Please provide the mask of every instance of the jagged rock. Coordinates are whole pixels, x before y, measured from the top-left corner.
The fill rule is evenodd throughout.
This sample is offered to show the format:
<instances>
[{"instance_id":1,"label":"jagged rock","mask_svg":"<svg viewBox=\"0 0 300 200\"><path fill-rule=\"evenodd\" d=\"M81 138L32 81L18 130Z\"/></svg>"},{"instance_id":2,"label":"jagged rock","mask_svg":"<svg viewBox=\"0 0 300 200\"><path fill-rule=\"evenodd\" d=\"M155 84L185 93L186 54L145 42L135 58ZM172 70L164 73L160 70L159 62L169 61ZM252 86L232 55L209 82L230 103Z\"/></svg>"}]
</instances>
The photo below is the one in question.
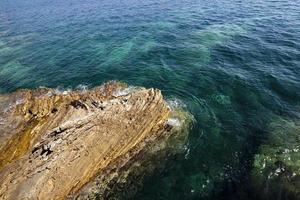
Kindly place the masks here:
<instances>
[{"instance_id":1,"label":"jagged rock","mask_svg":"<svg viewBox=\"0 0 300 200\"><path fill-rule=\"evenodd\" d=\"M118 193L110 185L132 187L133 194L138 184L130 182L130 178L135 177L131 174L136 174L141 178L147 173L152 172L155 166L154 158L165 157L181 149L186 137L186 131L191 118L187 113L174 109L173 111L164 101L160 91L155 89L132 88L118 82L110 82L101 86L85 91L60 92L53 89L43 88L35 90L20 90L9 95L0 95L0 199L54 199L75 198L79 199L94 198L107 199L109 193L118 198ZM153 163L145 167L145 163Z\"/></svg>"}]
</instances>

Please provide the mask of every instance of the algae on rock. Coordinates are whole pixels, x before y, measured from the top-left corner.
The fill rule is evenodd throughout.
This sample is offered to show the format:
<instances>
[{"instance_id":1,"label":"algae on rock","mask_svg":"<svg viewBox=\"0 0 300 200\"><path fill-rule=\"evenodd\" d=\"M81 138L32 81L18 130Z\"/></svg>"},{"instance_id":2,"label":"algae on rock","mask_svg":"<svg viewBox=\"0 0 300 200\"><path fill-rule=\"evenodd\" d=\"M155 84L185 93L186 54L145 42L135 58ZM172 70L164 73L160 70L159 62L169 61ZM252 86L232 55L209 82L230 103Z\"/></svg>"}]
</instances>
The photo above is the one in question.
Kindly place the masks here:
<instances>
[{"instance_id":1,"label":"algae on rock","mask_svg":"<svg viewBox=\"0 0 300 200\"><path fill-rule=\"evenodd\" d=\"M267 142L263 145L260 148L254 159L254 167L252 171L252 177L253 187L257 193L257 197L262 199L266 198L273 199L300 199L300 129L300 125L299 121L292 121L279 118L271 123L269 127L269 137Z\"/></svg>"}]
</instances>

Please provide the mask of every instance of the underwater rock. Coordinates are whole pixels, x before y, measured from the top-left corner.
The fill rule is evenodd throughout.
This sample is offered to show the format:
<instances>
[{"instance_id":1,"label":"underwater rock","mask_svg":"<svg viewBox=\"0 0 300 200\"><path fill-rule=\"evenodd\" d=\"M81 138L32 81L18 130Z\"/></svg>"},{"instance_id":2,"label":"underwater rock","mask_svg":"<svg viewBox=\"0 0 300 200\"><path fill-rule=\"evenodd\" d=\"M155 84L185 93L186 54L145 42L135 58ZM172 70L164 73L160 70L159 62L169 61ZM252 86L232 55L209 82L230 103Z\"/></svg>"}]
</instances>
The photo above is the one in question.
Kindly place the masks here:
<instances>
[{"instance_id":1,"label":"underwater rock","mask_svg":"<svg viewBox=\"0 0 300 200\"><path fill-rule=\"evenodd\" d=\"M163 161L168 157L179 153L183 151L192 116L178 108L170 108L163 99L160 91L155 89L131 88L120 82L110 82L101 86L88 90L67 91L63 92L47 88L41 88L34 90L20 90L8 95L0 95L0 199L107 199L111 198L122 199L130 197L136 192L144 177L150 174L157 168L163 166Z\"/></svg>"},{"instance_id":2,"label":"underwater rock","mask_svg":"<svg viewBox=\"0 0 300 200\"><path fill-rule=\"evenodd\" d=\"M256 199L300 199L300 127L300 123L295 121L283 119L277 119L270 124L269 129L269 137L266 143L260 147L259 151L256 155L254 161L254 167L251 174L252 186L256 194Z\"/></svg>"}]
</instances>

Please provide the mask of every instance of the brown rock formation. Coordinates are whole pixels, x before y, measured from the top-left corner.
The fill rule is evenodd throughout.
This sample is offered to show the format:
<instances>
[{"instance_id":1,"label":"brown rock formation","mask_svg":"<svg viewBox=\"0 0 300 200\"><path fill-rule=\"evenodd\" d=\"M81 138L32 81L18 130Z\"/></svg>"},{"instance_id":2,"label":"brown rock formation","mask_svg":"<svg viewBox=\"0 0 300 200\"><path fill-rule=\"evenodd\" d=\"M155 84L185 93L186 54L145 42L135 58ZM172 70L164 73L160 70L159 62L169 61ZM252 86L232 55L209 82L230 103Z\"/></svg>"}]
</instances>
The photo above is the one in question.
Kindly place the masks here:
<instances>
[{"instance_id":1,"label":"brown rock formation","mask_svg":"<svg viewBox=\"0 0 300 200\"><path fill-rule=\"evenodd\" d=\"M108 185L113 178L118 177L124 181L132 167L139 160L144 160L143 156L154 155L158 148L167 146L166 139L182 130L183 122L187 117L171 111L163 99L159 90L142 88L138 89L129 88L123 84L116 82L111 82L102 86L86 91L77 91L60 93L52 89L44 88L33 90L21 90L9 95L0 95L0 199L63 199L67 197L72 198L94 198L97 193L104 200ZM97 186L100 180L102 186ZM174 117L170 124L170 117Z\"/></svg>"}]
</instances>

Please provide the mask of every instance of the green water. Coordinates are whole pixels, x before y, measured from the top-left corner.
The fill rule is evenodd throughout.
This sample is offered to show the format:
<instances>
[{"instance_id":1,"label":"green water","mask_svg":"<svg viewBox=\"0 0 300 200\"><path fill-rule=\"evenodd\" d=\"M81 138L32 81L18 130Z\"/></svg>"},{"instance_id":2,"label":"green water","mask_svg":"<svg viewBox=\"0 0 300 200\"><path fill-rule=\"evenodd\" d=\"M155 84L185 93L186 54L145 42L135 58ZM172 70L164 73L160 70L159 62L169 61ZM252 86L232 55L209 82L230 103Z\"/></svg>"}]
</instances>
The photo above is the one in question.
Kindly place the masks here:
<instances>
[{"instance_id":1,"label":"green water","mask_svg":"<svg viewBox=\"0 0 300 200\"><path fill-rule=\"evenodd\" d=\"M108 80L121 80L133 85L160 88L167 99L178 101L195 116L196 122L189 136L185 154L169 160L165 169L157 172L144 183L144 187L137 193L136 199L258 199L258 190L253 186L266 181L273 168L263 174L258 184L251 178L264 163L263 159L266 154L277 155L273 150L298 148L299 140L287 138L298 138L300 110L300 1L279 1L199 0L150 0L144 1L130 0L126 1L108 0L99 1L69 0L62 1L56 0L1 0L0 5L0 93L11 92L19 88L34 88L45 86L63 89L73 89L83 85L90 87L96 86ZM269 163L272 165L280 159L296 173L286 184L299 177L299 155L293 155L292 162L284 161L281 153ZM267 199L269 193L273 193L272 187L267 187L262 183L262 189L271 191L262 194L262 199ZM275 196L279 199L292 199L297 197L286 196L284 192Z\"/></svg>"}]
</instances>

